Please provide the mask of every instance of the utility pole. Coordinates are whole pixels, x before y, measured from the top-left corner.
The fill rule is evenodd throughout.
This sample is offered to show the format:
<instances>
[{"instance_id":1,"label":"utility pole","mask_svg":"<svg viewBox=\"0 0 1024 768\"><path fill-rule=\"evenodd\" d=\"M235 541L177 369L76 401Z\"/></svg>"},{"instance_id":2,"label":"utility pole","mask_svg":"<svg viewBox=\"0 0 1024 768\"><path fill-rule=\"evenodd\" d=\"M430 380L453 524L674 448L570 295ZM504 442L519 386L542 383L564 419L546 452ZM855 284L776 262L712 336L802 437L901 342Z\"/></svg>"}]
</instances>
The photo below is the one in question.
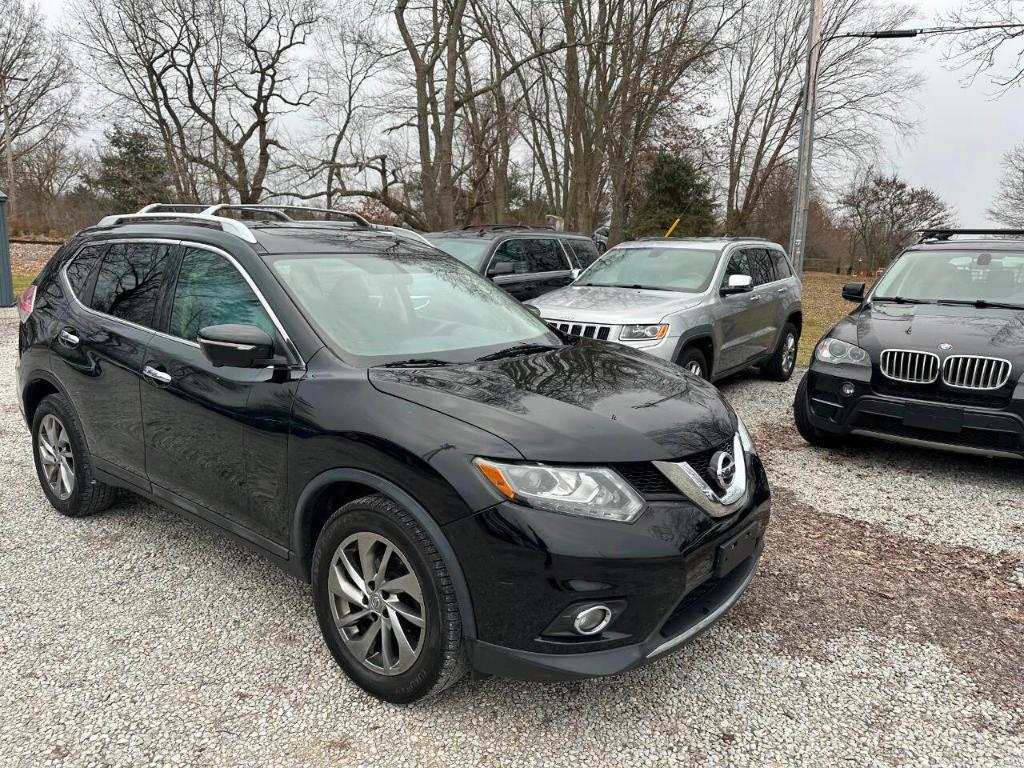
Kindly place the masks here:
<instances>
[{"instance_id":1,"label":"utility pole","mask_svg":"<svg viewBox=\"0 0 1024 768\"><path fill-rule=\"evenodd\" d=\"M802 110L793 212L790 236L790 255L798 275L803 275L806 231L810 200L816 92L821 43L822 0L812 0L808 32L808 57Z\"/></svg>"},{"instance_id":2,"label":"utility pole","mask_svg":"<svg viewBox=\"0 0 1024 768\"><path fill-rule=\"evenodd\" d=\"M794 200L790 238L790 250L791 258L798 275L802 277L806 244L806 232L811 190L816 90L820 50L823 43L836 39L847 38L887 39L953 34L972 31L995 29L1003 30L1024 28L1024 24L983 24L970 26L894 29L837 34L821 38L822 0L810 0L811 12L808 34L808 56L805 89L801 113L801 120Z\"/></svg>"}]
</instances>

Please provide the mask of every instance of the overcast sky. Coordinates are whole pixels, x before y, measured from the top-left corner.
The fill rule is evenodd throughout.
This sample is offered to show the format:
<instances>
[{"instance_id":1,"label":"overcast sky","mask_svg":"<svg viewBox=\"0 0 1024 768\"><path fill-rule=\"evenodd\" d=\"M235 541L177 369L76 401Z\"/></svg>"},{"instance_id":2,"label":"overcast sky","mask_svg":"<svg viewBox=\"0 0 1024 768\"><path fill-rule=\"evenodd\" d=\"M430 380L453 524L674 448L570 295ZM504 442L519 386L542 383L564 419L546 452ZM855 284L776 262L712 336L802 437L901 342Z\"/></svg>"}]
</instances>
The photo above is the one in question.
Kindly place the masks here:
<instances>
[{"instance_id":1,"label":"overcast sky","mask_svg":"<svg viewBox=\"0 0 1024 768\"><path fill-rule=\"evenodd\" d=\"M993 87L984 74L969 84L963 82L965 72L951 72L943 67L941 37L937 43L913 38L900 41L914 68L926 75L924 85L912 98L918 105L911 110L919 124L914 137L897 142L894 137L887 142L885 170L896 171L914 186L929 186L957 211L960 226L992 225L985 212L996 191L1002 157L1014 144L1024 141L1024 89L1018 88L997 98ZM938 13L961 4L963 0L917 0L918 16L909 26L933 26ZM61 20L63 0L39 0L41 7L55 23ZM1018 51L1006 50L1003 61L1011 61Z\"/></svg>"}]
</instances>

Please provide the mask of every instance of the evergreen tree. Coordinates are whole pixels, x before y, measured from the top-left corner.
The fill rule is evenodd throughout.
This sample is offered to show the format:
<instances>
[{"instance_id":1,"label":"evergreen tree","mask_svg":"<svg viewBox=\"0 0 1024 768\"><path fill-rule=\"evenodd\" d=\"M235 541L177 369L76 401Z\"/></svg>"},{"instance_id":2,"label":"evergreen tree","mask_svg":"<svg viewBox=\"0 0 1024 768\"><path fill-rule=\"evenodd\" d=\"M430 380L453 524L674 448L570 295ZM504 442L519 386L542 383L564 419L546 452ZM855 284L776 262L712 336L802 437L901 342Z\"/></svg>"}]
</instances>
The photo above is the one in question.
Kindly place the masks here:
<instances>
[{"instance_id":1,"label":"evergreen tree","mask_svg":"<svg viewBox=\"0 0 1024 768\"><path fill-rule=\"evenodd\" d=\"M153 202L166 202L172 199L170 168L162 147L149 134L115 125L106 135L106 147L100 152L95 173L85 175L85 185L116 212L131 212Z\"/></svg>"},{"instance_id":2,"label":"evergreen tree","mask_svg":"<svg viewBox=\"0 0 1024 768\"><path fill-rule=\"evenodd\" d=\"M695 166L689 158L659 151L655 156L643 183L640 200L631 227L634 235L655 234L664 234L677 217L681 219L672 236L698 236L710 234L716 225L715 204L710 182Z\"/></svg>"}]
</instances>

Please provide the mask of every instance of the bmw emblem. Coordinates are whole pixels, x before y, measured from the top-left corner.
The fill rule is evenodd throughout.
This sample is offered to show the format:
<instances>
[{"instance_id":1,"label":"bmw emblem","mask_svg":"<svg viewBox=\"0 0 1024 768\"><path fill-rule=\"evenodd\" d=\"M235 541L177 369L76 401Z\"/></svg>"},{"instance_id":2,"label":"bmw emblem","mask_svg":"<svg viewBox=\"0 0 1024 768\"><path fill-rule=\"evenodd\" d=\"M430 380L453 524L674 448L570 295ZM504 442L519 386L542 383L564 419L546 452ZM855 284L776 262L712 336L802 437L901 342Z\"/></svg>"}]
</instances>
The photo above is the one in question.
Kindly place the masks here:
<instances>
[{"instance_id":1,"label":"bmw emblem","mask_svg":"<svg viewBox=\"0 0 1024 768\"><path fill-rule=\"evenodd\" d=\"M709 468L711 473L716 480L720 488L724 490L729 487L735 477L736 469L735 461L732 455L725 451L718 451L712 456Z\"/></svg>"},{"instance_id":2,"label":"bmw emblem","mask_svg":"<svg viewBox=\"0 0 1024 768\"><path fill-rule=\"evenodd\" d=\"M937 346L942 351L947 352L952 351L953 345L946 343L942 343Z\"/></svg>"}]
</instances>

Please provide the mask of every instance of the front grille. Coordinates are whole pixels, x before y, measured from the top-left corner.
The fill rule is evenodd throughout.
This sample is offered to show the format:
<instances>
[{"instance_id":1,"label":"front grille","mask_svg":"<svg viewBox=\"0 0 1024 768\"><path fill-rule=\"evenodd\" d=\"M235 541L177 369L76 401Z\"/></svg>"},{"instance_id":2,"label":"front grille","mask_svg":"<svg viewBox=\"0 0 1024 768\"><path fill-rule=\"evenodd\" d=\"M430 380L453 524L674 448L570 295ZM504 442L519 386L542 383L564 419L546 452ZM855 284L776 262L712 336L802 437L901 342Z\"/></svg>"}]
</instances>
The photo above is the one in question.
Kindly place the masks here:
<instances>
[{"instance_id":1,"label":"front grille","mask_svg":"<svg viewBox=\"0 0 1024 768\"><path fill-rule=\"evenodd\" d=\"M1004 386L1010 378L1012 365L1008 360L987 357L966 355L953 355L945 359L942 368L942 375L944 383L951 387L974 390L996 390Z\"/></svg>"},{"instance_id":2,"label":"front grille","mask_svg":"<svg viewBox=\"0 0 1024 768\"><path fill-rule=\"evenodd\" d=\"M549 320L548 322L563 332L570 335L601 340L606 340L610 338L611 327L606 325L575 323L557 320Z\"/></svg>"},{"instance_id":3,"label":"front grille","mask_svg":"<svg viewBox=\"0 0 1024 768\"><path fill-rule=\"evenodd\" d=\"M618 463L615 468L635 489L645 496L670 494L679 495L680 491L669 479L650 462ZM720 449L732 455L733 443L731 439L720 445L676 460L687 462L711 488L717 488L717 481L710 467L711 457Z\"/></svg>"},{"instance_id":4,"label":"front grille","mask_svg":"<svg viewBox=\"0 0 1024 768\"><path fill-rule=\"evenodd\" d=\"M887 349L882 352L880 362L881 371L887 377L893 380L906 383L925 384L932 384L938 379L940 366L938 355L928 352L894 349Z\"/></svg>"}]
</instances>

